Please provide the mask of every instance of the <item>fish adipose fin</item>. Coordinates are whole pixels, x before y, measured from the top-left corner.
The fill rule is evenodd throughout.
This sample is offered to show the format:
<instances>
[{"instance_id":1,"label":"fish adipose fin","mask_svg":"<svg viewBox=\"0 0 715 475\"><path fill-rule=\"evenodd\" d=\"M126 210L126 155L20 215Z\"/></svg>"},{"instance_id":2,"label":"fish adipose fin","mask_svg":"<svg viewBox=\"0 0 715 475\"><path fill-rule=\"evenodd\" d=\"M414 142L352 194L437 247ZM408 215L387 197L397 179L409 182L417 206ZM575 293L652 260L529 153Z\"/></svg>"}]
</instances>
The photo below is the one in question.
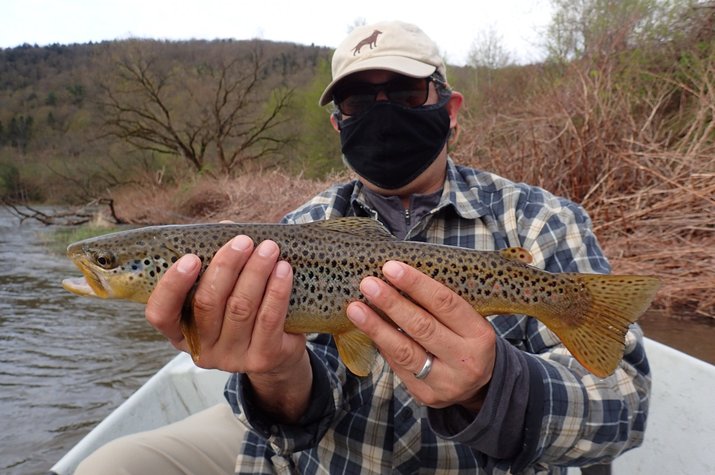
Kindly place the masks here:
<instances>
[{"instance_id":1,"label":"fish adipose fin","mask_svg":"<svg viewBox=\"0 0 715 475\"><path fill-rule=\"evenodd\" d=\"M506 259L519 262L526 264L532 264L533 260L532 254L526 249L522 247L509 247L499 251L499 254Z\"/></svg>"},{"instance_id":2,"label":"fish adipose fin","mask_svg":"<svg viewBox=\"0 0 715 475\"><path fill-rule=\"evenodd\" d=\"M369 337L357 329L354 329L346 332L334 335L334 337L340 358L351 372L358 376L363 377L368 375L377 354L377 351Z\"/></svg>"},{"instance_id":3,"label":"fish adipose fin","mask_svg":"<svg viewBox=\"0 0 715 475\"><path fill-rule=\"evenodd\" d=\"M571 316L570 320L572 324L548 326L557 334L565 346L582 365L596 376L603 378L613 373L623 357L625 344L625 336L630 325L636 321L648 308L660 285L660 281L656 277L619 275L581 275L572 274L575 279L583 283L590 296L590 306L581 309L581 314Z\"/></svg>"}]
</instances>

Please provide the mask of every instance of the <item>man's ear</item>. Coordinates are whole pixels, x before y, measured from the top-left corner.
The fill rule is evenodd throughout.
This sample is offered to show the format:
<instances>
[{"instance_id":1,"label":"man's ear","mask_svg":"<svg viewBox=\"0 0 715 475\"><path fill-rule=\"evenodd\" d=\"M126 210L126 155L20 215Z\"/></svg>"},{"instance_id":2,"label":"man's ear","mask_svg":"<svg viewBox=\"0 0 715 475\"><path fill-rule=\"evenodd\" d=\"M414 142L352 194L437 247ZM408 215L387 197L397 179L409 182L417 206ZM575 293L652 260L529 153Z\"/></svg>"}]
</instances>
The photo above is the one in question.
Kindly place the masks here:
<instances>
[{"instance_id":1,"label":"man's ear","mask_svg":"<svg viewBox=\"0 0 715 475\"><path fill-rule=\"evenodd\" d=\"M460 110L464 100L464 96L460 93L452 90L451 96L445 107L449 115L450 119L450 128L454 129L458 127L458 114Z\"/></svg>"},{"instance_id":2,"label":"man's ear","mask_svg":"<svg viewBox=\"0 0 715 475\"><path fill-rule=\"evenodd\" d=\"M330 121L334 129L339 133L340 129L338 121L338 114L339 113L335 112L330 114Z\"/></svg>"}]
</instances>

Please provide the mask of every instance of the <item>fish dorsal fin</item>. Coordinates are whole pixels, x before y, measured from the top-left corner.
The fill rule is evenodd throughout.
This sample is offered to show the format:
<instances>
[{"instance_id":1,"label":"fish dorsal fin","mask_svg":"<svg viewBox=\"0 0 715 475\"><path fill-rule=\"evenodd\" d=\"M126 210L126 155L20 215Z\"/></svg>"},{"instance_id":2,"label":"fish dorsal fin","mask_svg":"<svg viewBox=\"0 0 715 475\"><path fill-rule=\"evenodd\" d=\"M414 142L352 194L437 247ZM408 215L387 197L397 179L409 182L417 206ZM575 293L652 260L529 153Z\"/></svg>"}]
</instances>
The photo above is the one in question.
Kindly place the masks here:
<instances>
[{"instance_id":1,"label":"fish dorsal fin","mask_svg":"<svg viewBox=\"0 0 715 475\"><path fill-rule=\"evenodd\" d=\"M323 230L351 235L369 241L374 241L397 240L387 229L383 224L376 220L365 217L342 217L309 223L309 225L318 227Z\"/></svg>"},{"instance_id":2,"label":"fish dorsal fin","mask_svg":"<svg viewBox=\"0 0 715 475\"><path fill-rule=\"evenodd\" d=\"M349 370L356 375L362 377L367 376L370 372L373 363L377 355L377 352L370 338L362 332L356 329L353 329L343 333L333 335L335 340L339 355Z\"/></svg>"},{"instance_id":3,"label":"fish dorsal fin","mask_svg":"<svg viewBox=\"0 0 715 475\"><path fill-rule=\"evenodd\" d=\"M502 257L506 259L523 263L527 264L531 264L533 261L533 256L529 251L522 247L509 247L499 251Z\"/></svg>"}]
</instances>

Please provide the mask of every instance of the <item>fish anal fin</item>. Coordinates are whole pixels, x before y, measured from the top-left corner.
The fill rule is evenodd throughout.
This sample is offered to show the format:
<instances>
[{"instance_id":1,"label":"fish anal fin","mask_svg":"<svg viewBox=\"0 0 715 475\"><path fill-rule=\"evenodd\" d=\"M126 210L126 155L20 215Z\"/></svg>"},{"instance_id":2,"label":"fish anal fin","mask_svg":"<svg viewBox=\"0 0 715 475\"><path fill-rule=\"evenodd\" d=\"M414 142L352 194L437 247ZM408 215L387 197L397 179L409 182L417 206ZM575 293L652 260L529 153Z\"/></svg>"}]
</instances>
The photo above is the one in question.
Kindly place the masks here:
<instances>
[{"instance_id":1,"label":"fish anal fin","mask_svg":"<svg viewBox=\"0 0 715 475\"><path fill-rule=\"evenodd\" d=\"M363 377L368 375L376 356L377 352L370 338L362 332L356 329L353 329L346 332L334 335L334 337L340 357L350 371L358 376Z\"/></svg>"},{"instance_id":2,"label":"fish anal fin","mask_svg":"<svg viewBox=\"0 0 715 475\"><path fill-rule=\"evenodd\" d=\"M572 275L583 283L590 297L589 305L578 314L571 316L571 324L555 326L553 330L576 359L588 370L598 377L606 377L613 373L618 366L623 356L625 347L625 337L630 325L636 321L647 309L652 301L660 285L660 281L656 277L643 276L598 275Z\"/></svg>"},{"instance_id":3,"label":"fish anal fin","mask_svg":"<svg viewBox=\"0 0 715 475\"><path fill-rule=\"evenodd\" d=\"M531 253L526 249L522 247L509 247L499 251L500 255L506 259L513 261L521 262L527 264L531 264L533 261L533 257Z\"/></svg>"},{"instance_id":4,"label":"fish anal fin","mask_svg":"<svg viewBox=\"0 0 715 475\"><path fill-rule=\"evenodd\" d=\"M377 220L365 217L342 217L305 224L308 226L315 226L324 230L352 235L367 241L374 241L397 240L387 229L384 225Z\"/></svg>"}]
</instances>

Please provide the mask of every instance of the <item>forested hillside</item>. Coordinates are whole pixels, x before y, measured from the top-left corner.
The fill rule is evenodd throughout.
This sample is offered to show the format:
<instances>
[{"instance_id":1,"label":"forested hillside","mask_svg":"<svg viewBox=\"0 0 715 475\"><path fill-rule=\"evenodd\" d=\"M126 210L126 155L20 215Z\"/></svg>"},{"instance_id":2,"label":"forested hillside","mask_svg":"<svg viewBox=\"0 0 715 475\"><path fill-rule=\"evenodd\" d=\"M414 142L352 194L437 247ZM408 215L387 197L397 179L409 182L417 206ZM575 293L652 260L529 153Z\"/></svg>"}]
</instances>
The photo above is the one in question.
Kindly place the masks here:
<instances>
[{"instance_id":1,"label":"forested hillside","mask_svg":"<svg viewBox=\"0 0 715 475\"><path fill-rule=\"evenodd\" d=\"M322 173L341 162L334 142L319 139L329 128L327 112L316 107L321 86L328 80L330 51L324 48L263 41L210 41L162 42L145 40L124 41L40 47L27 45L0 51L0 194L20 200L73 202L89 200L122 183L141 181L151 174L168 178L187 170L198 173L234 175L256 164L264 167L276 162L289 163L292 169L299 170L305 157L312 159L312 173Z\"/></svg>"}]
</instances>

